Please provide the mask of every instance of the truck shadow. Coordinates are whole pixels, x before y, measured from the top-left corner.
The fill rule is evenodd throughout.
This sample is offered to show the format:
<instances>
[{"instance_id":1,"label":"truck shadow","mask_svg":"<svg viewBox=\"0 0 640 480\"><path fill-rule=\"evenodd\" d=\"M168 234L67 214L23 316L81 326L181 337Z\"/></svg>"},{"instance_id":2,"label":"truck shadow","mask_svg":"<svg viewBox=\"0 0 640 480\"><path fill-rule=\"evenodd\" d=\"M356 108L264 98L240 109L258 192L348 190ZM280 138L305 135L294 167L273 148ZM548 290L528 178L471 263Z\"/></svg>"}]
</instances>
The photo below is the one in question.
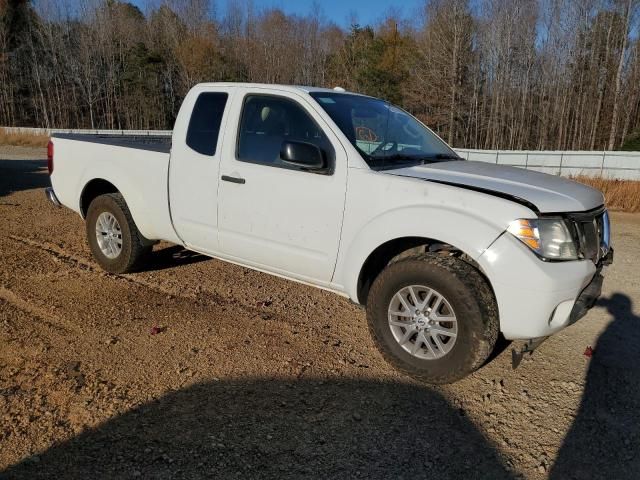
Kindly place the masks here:
<instances>
[{"instance_id":1,"label":"truck shadow","mask_svg":"<svg viewBox=\"0 0 640 480\"><path fill-rule=\"evenodd\" d=\"M12 193L24 190L39 188L44 188L50 186L50 182L48 176L46 160L8 160L0 159L0 197L6 196Z\"/></svg>"},{"instance_id":2,"label":"truck shadow","mask_svg":"<svg viewBox=\"0 0 640 480\"><path fill-rule=\"evenodd\" d=\"M34 459L28 459L0 473L0 478L14 479L65 478L77 479L96 478L262 478L285 479L312 478L482 478L491 479L514 478L494 448L465 416L438 393L426 387L394 382L366 380L306 380L250 379L195 384L132 410L49 450Z\"/></svg>"},{"instance_id":3,"label":"truck shadow","mask_svg":"<svg viewBox=\"0 0 640 480\"><path fill-rule=\"evenodd\" d=\"M179 245L172 245L163 248L155 249L146 259L139 268L137 272L146 272L163 270L192 264L210 260L212 258L187 249Z\"/></svg>"},{"instance_id":4,"label":"truck shadow","mask_svg":"<svg viewBox=\"0 0 640 480\"><path fill-rule=\"evenodd\" d=\"M609 298L602 298L597 305L606 308L614 318L598 339L589 368L582 400L575 420L560 449L557 460L550 473L550 479L640 479L640 316L634 315L632 301L627 295L616 293Z\"/></svg>"}]
</instances>

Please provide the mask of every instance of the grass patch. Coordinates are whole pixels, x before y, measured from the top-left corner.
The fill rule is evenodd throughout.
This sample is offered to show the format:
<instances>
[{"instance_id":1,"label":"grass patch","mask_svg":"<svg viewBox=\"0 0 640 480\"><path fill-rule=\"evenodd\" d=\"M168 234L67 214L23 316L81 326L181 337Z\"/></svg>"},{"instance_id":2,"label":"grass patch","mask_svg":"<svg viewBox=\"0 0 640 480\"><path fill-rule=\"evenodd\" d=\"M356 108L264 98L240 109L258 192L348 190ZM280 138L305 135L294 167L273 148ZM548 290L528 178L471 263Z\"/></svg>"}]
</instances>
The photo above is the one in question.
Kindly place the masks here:
<instances>
[{"instance_id":1,"label":"grass patch","mask_svg":"<svg viewBox=\"0 0 640 480\"><path fill-rule=\"evenodd\" d=\"M595 188L603 192L608 209L613 210L627 212L640 212L640 181L628 180L616 180L599 177L595 177L577 176L572 179Z\"/></svg>"},{"instance_id":2,"label":"grass patch","mask_svg":"<svg viewBox=\"0 0 640 480\"><path fill-rule=\"evenodd\" d=\"M0 128L0 145L22 146L27 147L46 147L49 140L49 136L41 134L17 133L11 132L3 128Z\"/></svg>"}]
</instances>

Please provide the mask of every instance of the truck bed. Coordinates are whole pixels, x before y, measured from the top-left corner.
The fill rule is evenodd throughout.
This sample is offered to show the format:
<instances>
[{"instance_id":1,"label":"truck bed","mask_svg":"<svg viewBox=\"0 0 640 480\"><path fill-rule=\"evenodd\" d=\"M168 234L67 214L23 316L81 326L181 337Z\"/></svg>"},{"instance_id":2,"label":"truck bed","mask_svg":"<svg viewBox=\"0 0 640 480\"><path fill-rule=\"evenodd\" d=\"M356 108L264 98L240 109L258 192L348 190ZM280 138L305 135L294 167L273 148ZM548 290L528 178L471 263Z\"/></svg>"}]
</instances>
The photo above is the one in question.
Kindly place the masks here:
<instances>
[{"instance_id":1,"label":"truck bed","mask_svg":"<svg viewBox=\"0 0 640 480\"><path fill-rule=\"evenodd\" d=\"M54 151L53 170L50 177L53 188L60 202L73 210L83 214L81 196L90 181L108 182L126 198L127 205L140 232L149 240L166 239L176 243L180 241L175 234L169 213L168 190L168 177L171 143L171 138L167 136L126 136L114 134L57 134L53 137Z\"/></svg>"},{"instance_id":2,"label":"truck bed","mask_svg":"<svg viewBox=\"0 0 640 480\"><path fill-rule=\"evenodd\" d=\"M172 137L163 135L126 135L92 134L53 134L52 137L68 140L96 143L114 146L165 153L170 153L172 141Z\"/></svg>"}]
</instances>

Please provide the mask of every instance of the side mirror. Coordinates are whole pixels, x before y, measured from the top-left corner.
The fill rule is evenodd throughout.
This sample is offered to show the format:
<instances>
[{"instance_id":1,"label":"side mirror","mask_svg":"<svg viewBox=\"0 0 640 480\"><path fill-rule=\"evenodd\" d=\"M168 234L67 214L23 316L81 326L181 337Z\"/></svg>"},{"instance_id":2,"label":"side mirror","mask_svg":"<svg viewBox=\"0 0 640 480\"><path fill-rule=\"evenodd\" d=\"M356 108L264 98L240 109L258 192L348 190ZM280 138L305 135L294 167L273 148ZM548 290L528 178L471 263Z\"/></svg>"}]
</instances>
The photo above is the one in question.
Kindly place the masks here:
<instances>
[{"instance_id":1,"label":"side mirror","mask_svg":"<svg viewBox=\"0 0 640 480\"><path fill-rule=\"evenodd\" d=\"M288 141L284 141L281 146L280 156L283 161L289 164L313 171L325 169L327 164L323 151L317 146L306 142Z\"/></svg>"}]
</instances>

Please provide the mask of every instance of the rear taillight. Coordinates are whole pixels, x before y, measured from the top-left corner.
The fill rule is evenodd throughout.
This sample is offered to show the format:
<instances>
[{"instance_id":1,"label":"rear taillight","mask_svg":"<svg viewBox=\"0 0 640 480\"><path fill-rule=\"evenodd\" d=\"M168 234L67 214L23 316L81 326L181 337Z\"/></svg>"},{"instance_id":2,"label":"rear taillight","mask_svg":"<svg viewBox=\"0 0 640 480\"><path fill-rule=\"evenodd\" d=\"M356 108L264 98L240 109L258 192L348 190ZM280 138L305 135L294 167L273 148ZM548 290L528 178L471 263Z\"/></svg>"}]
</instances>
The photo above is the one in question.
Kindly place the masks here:
<instances>
[{"instance_id":1,"label":"rear taillight","mask_svg":"<svg viewBox=\"0 0 640 480\"><path fill-rule=\"evenodd\" d=\"M47 163L49 175L51 175L53 171L54 165L54 145L51 139L48 143L47 148L47 157L48 165Z\"/></svg>"}]
</instances>

